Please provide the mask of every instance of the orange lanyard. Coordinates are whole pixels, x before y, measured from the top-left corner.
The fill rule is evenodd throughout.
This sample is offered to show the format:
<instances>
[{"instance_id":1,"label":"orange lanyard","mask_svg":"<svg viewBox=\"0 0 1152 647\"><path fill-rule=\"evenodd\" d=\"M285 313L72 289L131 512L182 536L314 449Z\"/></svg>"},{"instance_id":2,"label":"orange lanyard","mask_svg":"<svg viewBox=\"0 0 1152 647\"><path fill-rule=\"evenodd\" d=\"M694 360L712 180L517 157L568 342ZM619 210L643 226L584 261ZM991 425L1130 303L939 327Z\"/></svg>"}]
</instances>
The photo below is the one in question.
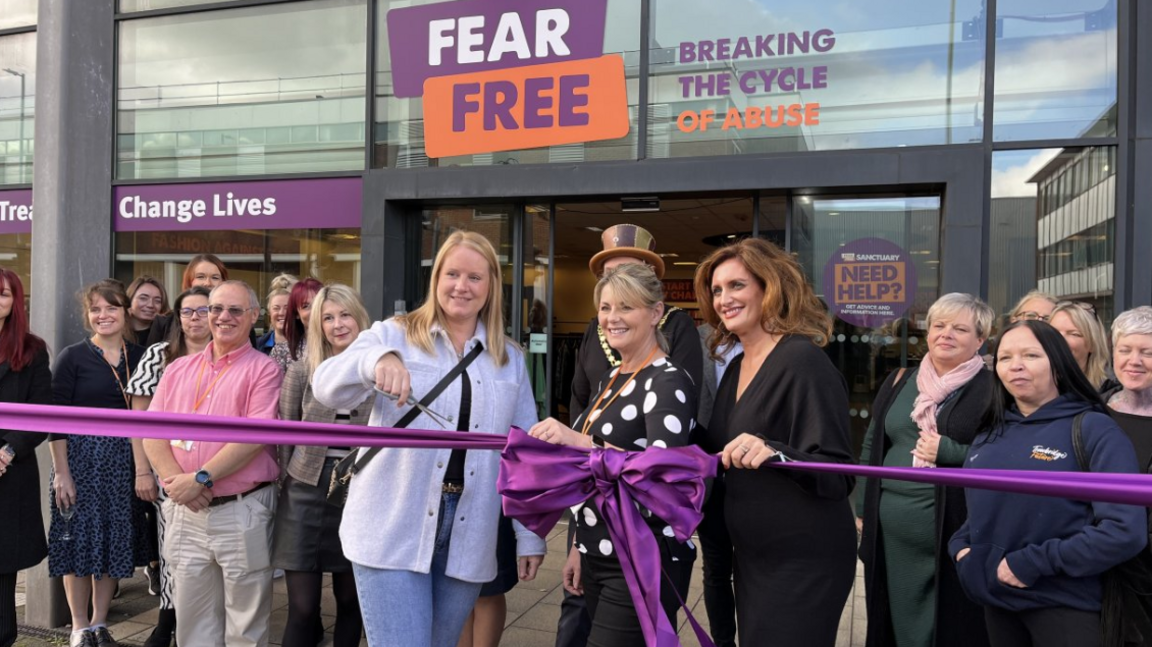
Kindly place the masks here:
<instances>
[{"instance_id":1,"label":"orange lanyard","mask_svg":"<svg viewBox=\"0 0 1152 647\"><path fill-rule=\"evenodd\" d=\"M109 367L112 373L127 407L127 409L131 409L131 398L126 392L124 382L122 382L115 367L108 361L101 348L100 356ZM130 364L127 357L126 346L122 339L121 355L121 359L125 364L128 382L131 380Z\"/></svg>"},{"instance_id":2,"label":"orange lanyard","mask_svg":"<svg viewBox=\"0 0 1152 647\"><path fill-rule=\"evenodd\" d=\"M195 391L196 397L194 404L193 413L197 412L199 408L211 393L215 385L231 367L230 363L222 370L215 377L208 386L205 392L201 396L200 391L201 380L208 361L202 358L200 369L198 375Z\"/></svg>"},{"instance_id":3,"label":"orange lanyard","mask_svg":"<svg viewBox=\"0 0 1152 647\"><path fill-rule=\"evenodd\" d=\"M583 421L581 433L587 435L593 421L598 418L597 412L602 412L611 406L613 403L636 377L641 372L646 368L659 348L659 346L655 346L638 369L632 373L622 386L602 408L599 406L605 396L610 390L621 371L617 370L597 399L587 418ZM621 370L623 366L621 363Z\"/></svg>"}]
</instances>

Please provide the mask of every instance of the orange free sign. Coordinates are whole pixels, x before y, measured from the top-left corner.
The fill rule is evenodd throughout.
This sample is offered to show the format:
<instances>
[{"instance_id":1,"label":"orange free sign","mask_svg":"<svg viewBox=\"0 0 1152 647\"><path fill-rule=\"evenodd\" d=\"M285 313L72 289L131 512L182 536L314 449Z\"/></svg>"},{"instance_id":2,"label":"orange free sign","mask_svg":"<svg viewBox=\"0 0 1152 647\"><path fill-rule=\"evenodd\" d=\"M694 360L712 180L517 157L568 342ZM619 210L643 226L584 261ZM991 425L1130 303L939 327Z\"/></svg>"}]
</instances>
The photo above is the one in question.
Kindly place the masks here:
<instances>
[{"instance_id":1,"label":"orange free sign","mask_svg":"<svg viewBox=\"0 0 1152 647\"><path fill-rule=\"evenodd\" d=\"M621 138L629 132L629 115L623 60L618 54L596 58L430 78L424 82L425 149L428 155L435 158L510 150L517 150Z\"/></svg>"},{"instance_id":2,"label":"orange free sign","mask_svg":"<svg viewBox=\"0 0 1152 647\"><path fill-rule=\"evenodd\" d=\"M836 264L834 269L835 275L834 285L836 302L842 304L846 303L865 304L901 304L908 298L904 291L906 284L906 264L902 262L856 263Z\"/></svg>"}]
</instances>

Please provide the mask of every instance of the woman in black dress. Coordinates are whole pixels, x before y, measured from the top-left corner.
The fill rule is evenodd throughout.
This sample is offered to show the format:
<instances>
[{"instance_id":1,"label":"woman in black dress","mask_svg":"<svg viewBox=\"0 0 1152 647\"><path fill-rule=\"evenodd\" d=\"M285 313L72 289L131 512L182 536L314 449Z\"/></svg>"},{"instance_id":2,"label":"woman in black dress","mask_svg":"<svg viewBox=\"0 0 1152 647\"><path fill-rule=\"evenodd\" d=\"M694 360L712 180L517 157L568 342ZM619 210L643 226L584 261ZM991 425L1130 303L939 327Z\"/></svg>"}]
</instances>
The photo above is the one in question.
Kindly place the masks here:
<instances>
[{"instance_id":1,"label":"woman in black dress","mask_svg":"<svg viewBox=\"0 0 1152 647\"><path fill-rule=\"evenodd\" d=\"M621 365L605 373L588 409L574 420L574 430L551 418L538 423L528 433L547 442L591 449L594 444L627 452L687 445L689 433L695 428L696 388L688 374L667 358L667 343L657 326L664 313L662 284L650 267L639 264L626 264L612 270L596 285L595 296L600 323L612 348L620 353ZM564 586L572 594L586 596L592 627L587 644L591 647L644 645L642 630L615 550L597 506L585 502L574 516L578 527L563 574ZM686 600L695 547L690 540L682 544L675 539L671 528L662 520L641 509L659 544L662 569L667 576L661 588L661 604L674 627L679 606L677 595ZM676 589L667 586L669 578Z\"/></svg>"},{"instance_id":2,"label":"woman in black dress","mask_svg":"<svg viewBox=\"0 0 1152 647\"><path fill-rule=\"evenodd\" d=\"M703 319L716 329L708 344L714 356L739 340L745 350L726 371L717 391L713 414L700 443L708 451L721 452L726 472L725 514L734 549L737 620L740 644L807 647L834 646L842 609L852 586L855 569L856 532L848 498L854 478L767 468L766 462L794 460L853 463L849 430L847 388L843 377L820 348L832 334L831 322L792 256L761 239L746 239L712 253L697 269L695 287Z\"/></svg>"},{"instance_id":3,"label":"woman in black dress","mask_svg":"<svg viewBox=\"0 0 1152 647\"><path fill-rule=\"evenodd\" d=\"M0 535L0 647L11 647L17 638L15 594L18 571L37 565L47 554L40 500L40 481L35 449L45 438L44 434L0 429L0 518L4 521ZM17 275L9 269L0 268L0 403L52 404L52 396L48 353L44 341L29 332L23 286Z\"/></svg>"},{"instance_id":4,"label":"woman in black dress","mask_svg":"<svg viewBox=\"0 0 1152 647\"><path fill-rule=\"evenodd\" d=\"M135 479L131 440L126 438L49 434L53 468L51 507L52 519L49 537L49 576L62 578L72 617L71 646L114 645L106 626L107 613L119 578L131 577L147 550L139 519L134 519ZM54 405L130 409L131 396L125 391L133 368L137 366L145 349L126 341L128 299L121 282L109 278L87 287L81 294L84 323L92 336L59 352L52 381Z\"/></svg>"}]
</instances>

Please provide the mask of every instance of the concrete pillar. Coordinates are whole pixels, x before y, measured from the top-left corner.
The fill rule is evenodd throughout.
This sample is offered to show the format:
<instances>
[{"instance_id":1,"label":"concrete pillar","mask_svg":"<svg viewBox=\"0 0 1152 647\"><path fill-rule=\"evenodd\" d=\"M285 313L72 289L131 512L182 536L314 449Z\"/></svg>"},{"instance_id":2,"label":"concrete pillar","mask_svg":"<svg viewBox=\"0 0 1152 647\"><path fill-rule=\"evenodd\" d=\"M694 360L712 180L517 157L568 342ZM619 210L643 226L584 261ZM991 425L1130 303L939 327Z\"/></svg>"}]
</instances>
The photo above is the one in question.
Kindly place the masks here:
<instances>
[{"instance_id":1,"label":"concrete pillar","mask_svg":"<svg viewBox=\"0 0 1152 647\"><path fill-rule=\"evenodd\" d=\"M32 249L36 287L31 308L31 329L45 338L54 352L82 338L84 333L75 294L85 284L110 275L112 222L111 191L113 152L114 0L59 1L40 0L38 20L34 187L35 218L33 224ZM53 628L67 623L70 618L59 582L48 579L46 562L29 573L25 624ZM45 444L38 453L47 490L50 461Z\"/></svg>"}]
</instances>

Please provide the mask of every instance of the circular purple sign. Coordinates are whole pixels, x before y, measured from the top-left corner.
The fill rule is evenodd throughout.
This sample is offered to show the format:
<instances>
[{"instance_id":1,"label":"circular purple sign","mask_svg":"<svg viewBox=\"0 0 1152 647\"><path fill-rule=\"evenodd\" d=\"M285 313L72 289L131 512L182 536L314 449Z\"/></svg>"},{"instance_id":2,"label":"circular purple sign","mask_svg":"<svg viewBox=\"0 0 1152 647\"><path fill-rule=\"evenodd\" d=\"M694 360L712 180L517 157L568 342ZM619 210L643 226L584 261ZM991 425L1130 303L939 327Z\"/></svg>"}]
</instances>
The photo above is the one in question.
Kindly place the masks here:
<instances>
[{"instance_id":1,"label":"circular purple sign","mask_svg":"<svg viewBox=\"0 0 1152 647\"><path fill-rule=\"evenodd\" d=\"M907 252L896 244L880 238L861 238L849 242L833 252L825 267L823 283L825 299L832 313L845 322L867 328L879 327L901 317L913 303L917 287L915 268Z\"/></svg>"}]
</instances>

